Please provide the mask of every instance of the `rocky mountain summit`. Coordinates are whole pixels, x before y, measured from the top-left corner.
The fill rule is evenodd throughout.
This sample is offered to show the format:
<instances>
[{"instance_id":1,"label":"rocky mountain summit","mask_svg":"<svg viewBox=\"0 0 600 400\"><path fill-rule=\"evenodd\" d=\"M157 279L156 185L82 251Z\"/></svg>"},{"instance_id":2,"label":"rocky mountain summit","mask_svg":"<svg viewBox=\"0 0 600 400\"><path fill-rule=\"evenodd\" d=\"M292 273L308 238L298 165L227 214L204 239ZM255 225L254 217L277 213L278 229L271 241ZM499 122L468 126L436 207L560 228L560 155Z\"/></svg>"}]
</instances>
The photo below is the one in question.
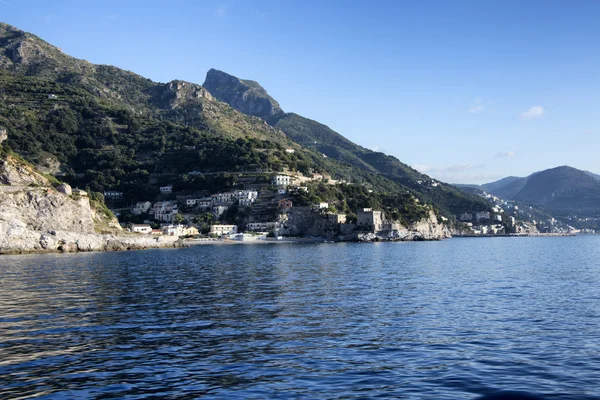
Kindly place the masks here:
<instances>
[{"instance_id":1,"label":"rocky mountain summit","mask_svg":"<svg viewBox=\"0 0 600 400\"><path fill-rule=\"evenodd\" d=\"M268 121L283 115L283 111L277 101L271 97L263 87L255 81L249 80L243 80L219 70L214 69L210 69L207 74L206 79L203 86L219 100L228 104L237 110L249 115L256 116Z\"/></svg>"}]
</instances>

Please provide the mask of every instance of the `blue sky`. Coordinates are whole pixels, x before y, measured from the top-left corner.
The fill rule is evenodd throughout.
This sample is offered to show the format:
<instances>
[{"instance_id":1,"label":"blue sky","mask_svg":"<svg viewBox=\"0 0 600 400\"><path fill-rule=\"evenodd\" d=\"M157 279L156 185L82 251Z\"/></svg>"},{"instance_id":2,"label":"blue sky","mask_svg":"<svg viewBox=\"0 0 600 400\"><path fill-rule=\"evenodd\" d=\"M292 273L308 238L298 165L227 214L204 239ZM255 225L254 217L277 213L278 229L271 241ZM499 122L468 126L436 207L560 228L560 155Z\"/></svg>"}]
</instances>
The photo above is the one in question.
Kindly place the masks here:
<instances>
[{"instance_id":1,"label":"blue sky","mask_svg":"<svg viewBox=\"0 0 600 400\"><path fill-rule=\"evenodd\" d=\"M178 78L202 84L208 68L217 68L237 76L259 81L284 109L322 122L359 144L391 154L422 171L449 182L482 183L510 175L524 176L532 172L564 164L600 173L600 23L600 1L440 1L260 1L183 1L123 0L117 1L1 0L0 20L31 32L62 48L65 53L96 63L113 64L163 83Z\"/></svg>"}]
</instances>

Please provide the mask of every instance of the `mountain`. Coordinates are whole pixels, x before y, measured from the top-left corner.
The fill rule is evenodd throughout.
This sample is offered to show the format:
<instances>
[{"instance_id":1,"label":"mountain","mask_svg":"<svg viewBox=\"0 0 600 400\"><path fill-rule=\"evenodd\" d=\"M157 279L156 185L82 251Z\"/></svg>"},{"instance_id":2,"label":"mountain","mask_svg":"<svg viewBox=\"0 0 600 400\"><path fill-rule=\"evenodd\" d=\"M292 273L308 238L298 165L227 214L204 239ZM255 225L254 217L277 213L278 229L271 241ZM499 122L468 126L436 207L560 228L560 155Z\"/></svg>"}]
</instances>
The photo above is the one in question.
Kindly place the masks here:
<instances>
[{"instance_id":1,"label":"mountain","mask_svg":"<svg viewBox=\"0 0 600 400\"><path fill-rule=\"evenodd\" d=\"M497 196L502 198L511 199L517 194L521 191L528 181L529 177L522 178L520 177L514 177L510 176L497 181L482 185L481 186L484 190Z\"/></svg>"},{"instance_id":2,"label":"mountain","mask_svg":"<svg viewBox=\"0 0 600 400\"><path fill-rule=\"evenodd\" d=\"M462 193L452 186L437 183L390 156L360 147L322 124L282 110L278 103L257 82L239 79L220 71L210 70L204 85L177 80L166 83L157 83L129 71L106 65L97 65L71 57L34 35L0 22L0 125L7 128L9 147L45 172L58 175L60 179L95 192L120 189L129 201L145 200L156 195L158 185L173 184L178 191L225 190L235 184L242 174L268 176L279 171L292 171L306 175L318 172L378 193L379 199L374 203L415 216L413 196L448 215L460 212L486 209L489 205L477 196ZM195 171L203 171L203 176L190 175Z\"/></svg>"},{"instance_id":3,"label":"mountain","mask_svg":"<svg viewBox=\"0 0 600 400\"><path fill-rule=\"evenodd\" d=\"M561 166L552 169L536 172L525 178L508 177L498 181L482 185L482 189L499 197L524 203L536 205L554 211L583 213L587 214L600 212L600 177L592 173L565 166Z\"/></svg>"},{"instance_id":4,"label":"mountain","mask_svg":"<svg viewBox=\"0 0 600 400\"><path fill-rule=\"evenodd\" d=\"M267 94L266 90L255 81L247 80L242 80L226 73L215 69L210 69L207 74L207 77L203 86L217 98L243 113L259 117L267 121L283 113L277 101Z\"/></svg>"},{"instance_id":5,"label":"mountain","mask_svg":"<svg viewBox=\"0 0 600 400\"><path fill-rule=\"evenodd\" d=\"M287 137L307 148L322 154L327 157L352 166L364 172L379 175L407 188L418 192L424 201L431 202L444 211L454 213L461 209L485 208L480 198L474 195L466 195L453 186L438 182L431 186L432 179L403 163L394 157L359 146L323 124L297 114L284 112L259 84L253 81L241 79L221 71L210 69L203 85L218 99L247 114L264 118L267 123L284 132ZM265 115L263 108L254 106L260 101L271 103L271 113Z\"/></svg>"},{"instance_id":6,"label":"mountain","mask_svg":"<svg viewBox=\"0 0 600 400\"><path fill-rule=\"evenodd\" d=\"M600 180L600 175L593 173L589 171L582 171L584 172L590 176L597 180Z\"/></svg>"},{"instance_id":7,"label":"mountain","mask_svg":"<svg viewBox=\"0 0 600 400\"><path fill-rule=\"evenodd\" d=\"M563 166L550 169L531 175L524 186L513 198L519 201L541 205L549 209L564 210L595 211L600 210L600 182L585 172L571 167Z\"/></svg>"}]
</instances>

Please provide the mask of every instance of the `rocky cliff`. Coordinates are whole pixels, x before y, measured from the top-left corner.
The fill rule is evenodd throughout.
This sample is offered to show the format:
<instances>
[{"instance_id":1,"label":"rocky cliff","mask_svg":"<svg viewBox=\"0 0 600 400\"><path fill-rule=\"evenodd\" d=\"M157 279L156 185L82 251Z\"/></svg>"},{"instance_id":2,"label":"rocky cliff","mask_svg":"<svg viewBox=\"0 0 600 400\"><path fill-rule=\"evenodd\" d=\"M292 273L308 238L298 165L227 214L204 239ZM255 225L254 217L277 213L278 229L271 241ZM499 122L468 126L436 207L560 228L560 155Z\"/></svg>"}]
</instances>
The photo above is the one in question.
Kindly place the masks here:
<instances>
[{"instance_id":1,"label":"rocky cliff","mask_svg":"<svg viewBox=\"0 0 600 400\"><path fill-rule=\"evenodd\" d=\"M283 223L279 233L283 235L296 236L301 235L316 236L343 241L374 241L378 240L401 241L422 241L439 240L451 237L451 232L445 224L440 224L436 215L433 211L429 211L429 216L407 226L395 223L393 225L393 229L375 233L362 232L357 230L353 232L354 228L352 224L339 225L326 216L307 208L300 207L287 214L287 220Z\"/></svg>"},{"instance_id":2,"label":"rocky cliff","mask_svg":"<svg viewBox=\"0 0 600 400\"><path fill-rule=\"evenodd\" d=\"M255 81L247 80L243 80L236 77L215 69L208 70L206 79L203 85L206 89L218 99L230 105L234 108L246 114L256 116L268 121L275 116L283 115L283 112L277 101L267 94L266 90Z\"/></svg>"},{"instance_id":3,"label":"rocky cliff","mask_svg":"<svg viewBox=\"0 0 600 400\"><path fill-rule=\"evenodd\" d=\"M70 195L69 185L61 185L54 188L50 180L16 157L3 152L0 158L0 254L44 252L95 251L139 249L153 247L174 247L180 245L176 237L155 238L144 235L106 234L96 234L96 228L101 224L104 228L109 227L115 234L121 229L114 225L114 220L91 207L89 198Z\"/></svg>"}]
</instances>

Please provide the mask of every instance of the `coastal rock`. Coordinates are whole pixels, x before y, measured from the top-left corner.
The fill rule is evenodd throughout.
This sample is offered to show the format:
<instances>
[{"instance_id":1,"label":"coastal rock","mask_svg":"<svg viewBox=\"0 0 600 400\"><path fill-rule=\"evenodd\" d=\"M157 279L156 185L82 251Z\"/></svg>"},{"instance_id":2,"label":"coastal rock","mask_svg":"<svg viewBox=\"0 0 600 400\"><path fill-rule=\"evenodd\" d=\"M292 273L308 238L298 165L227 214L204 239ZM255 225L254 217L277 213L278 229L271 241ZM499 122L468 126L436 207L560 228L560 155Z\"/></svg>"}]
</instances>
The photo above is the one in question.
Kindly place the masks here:
<instances>
[{"instance_id":1,"label":"coastal rock","mask_svg":"<svg viewBox=\"0 0 600 400\"><path fill-rule=\"evenodd\" d=\"M8 223L0 223L0 254L44 253L49 252L79 252L133 250L153 248L172 248L185 246L175 237L167 236L158 238L147 235L117 235L83 234L65 231L56 231L42 232L29 229L20 221L13 221Z\"/></svg>"},{"instance_id":2,"label":"coastal rock","mask_svg":"<svg viewBox=\"0 0 600 400\"><path fill-rule=\"evenodd\" d=\"M127 250L166 247L181 247L182 243L175 236L155 237L150 235L130 234L98 234L96 231L100 222L102 227L110 227L116 223L114 217L105 215L91 207L89 197L73 197L69 195L71 188L65 184L59 186L57 190L50 186L48 180L28 165L10 156L0 159L0 201L0 254L18 254L23 253Z\"/></svg>"},{"instance_id":3,"label":"coastal rock","mask_svg":"<svg viewBox=\"0 0 600 400\"><path fill-rule=\"evenodd\" d=\"M11 157L7 157L3 158L0 158L0 185L23 186L50 186L50 183L47 178L37 172L31 167L18 161Z\"/></svg>"},{"instance_id":4,"label":"coastal rock","mask_svg":"<svg viewBox=\"0 0 600 400\"><path fill-rule=\"evenodd\" d=\"M39 231L59 230L90 234L95 232L90 206L88 198L83 197L76 200L51 188L45 187L0 187L2 194L0 198L0 227L3 221L22 221L30 230Z\"/></svg>"}]
</instances>

